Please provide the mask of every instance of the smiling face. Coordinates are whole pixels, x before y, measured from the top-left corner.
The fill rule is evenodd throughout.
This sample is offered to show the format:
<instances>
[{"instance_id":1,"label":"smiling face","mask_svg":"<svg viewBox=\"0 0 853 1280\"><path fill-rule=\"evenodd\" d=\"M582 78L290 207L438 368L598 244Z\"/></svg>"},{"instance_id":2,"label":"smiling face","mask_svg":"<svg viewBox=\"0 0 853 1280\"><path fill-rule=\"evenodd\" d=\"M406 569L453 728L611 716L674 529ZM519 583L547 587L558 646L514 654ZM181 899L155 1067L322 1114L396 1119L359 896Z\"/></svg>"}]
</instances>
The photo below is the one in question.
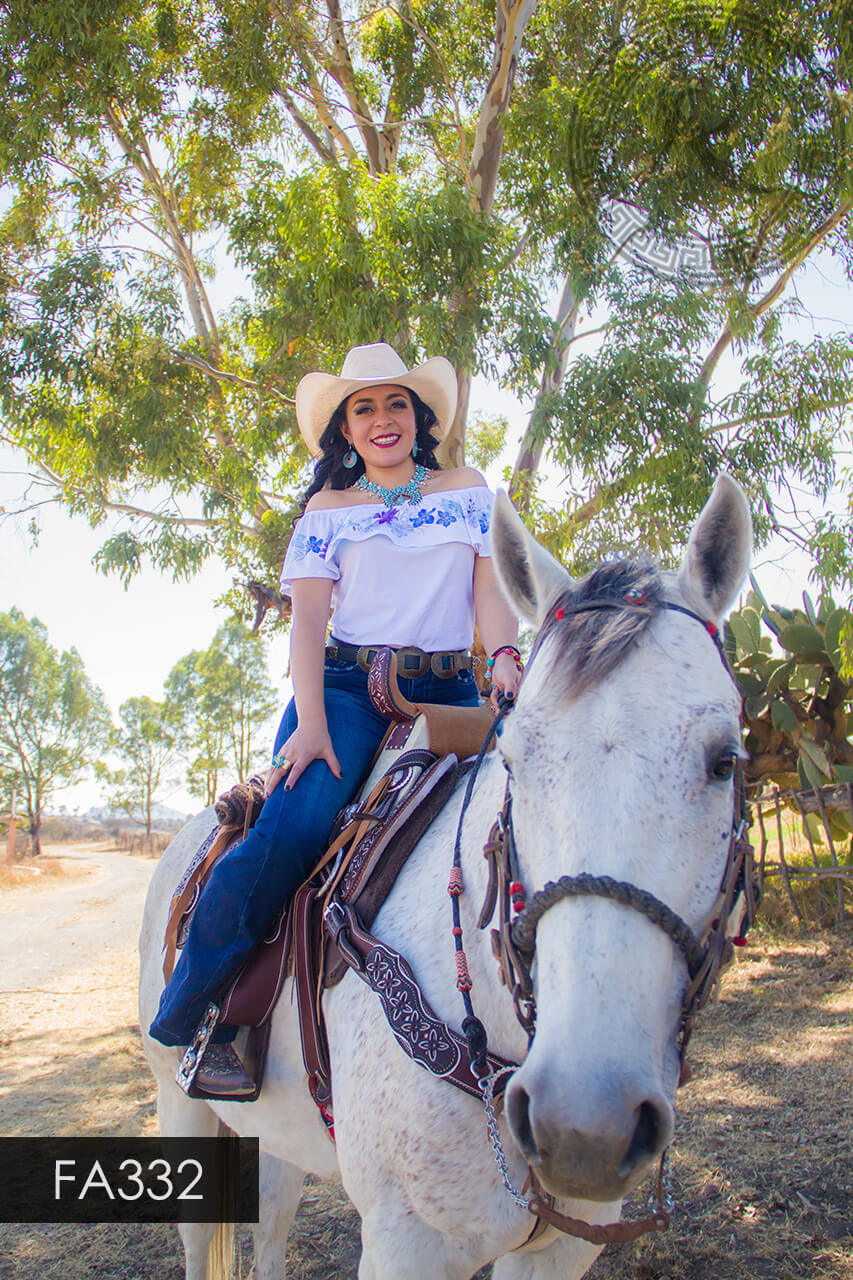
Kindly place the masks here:
<instances>
[{"instance_id":1,"label":"smiling face","mask_svg":"<svg viewBox=\"0 0 853 1280\"><path fill-rule=\"evenodd\" d=\"M345 422L342 427L343 434L364 461L366 469L398 467L411 457L416 435L416 418L411 396L405 388L391 384L382 384L354 393L345 402Z\"/></svg>"}]
</instances>

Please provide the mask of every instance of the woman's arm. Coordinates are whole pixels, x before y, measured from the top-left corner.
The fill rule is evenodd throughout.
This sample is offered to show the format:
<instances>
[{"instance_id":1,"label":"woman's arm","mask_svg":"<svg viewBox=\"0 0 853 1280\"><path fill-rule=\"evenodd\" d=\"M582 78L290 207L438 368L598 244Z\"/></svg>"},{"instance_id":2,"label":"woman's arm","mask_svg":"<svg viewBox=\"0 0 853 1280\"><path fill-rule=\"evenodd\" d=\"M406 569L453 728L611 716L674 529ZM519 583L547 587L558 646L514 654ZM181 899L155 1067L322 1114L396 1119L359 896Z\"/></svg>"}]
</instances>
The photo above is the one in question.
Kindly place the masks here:
<instances>
[{"instance_id":1,"label":"woman's arm","mask_svg":"<svg viewBox=\"0 0 853 1280\"><path fill-rule=\"evenodd\" d=\"M292 581L291 669L297 716L297 728L280 749L279 756L289 761L289 766L271 768L266 779L265 794L270 794L289 770L286 789L292 788L306 767L315 759L324 759L335 776L341 777L341 770L329 736L325 713L323 680L326 630L331 606L332 579L306 578Z\"/></svg>"},{"instance_id":2,"label":"woman's arm","mask_svg":"<svg viewBox=\"0 0 853 1280\"><path fill-rule=\"evenodd\" d=\"M518 621L505 599L498 585L490 557L477 556L475 561L473 586L476 617L484 650L490 655L503 646L515 646L518 634ZM502 693L513 698L517 692L521 676L513 657L507 654L499 654L492 670L493 691L492 700L495 705L498 694Z\"/></svg>"}]
</instances>

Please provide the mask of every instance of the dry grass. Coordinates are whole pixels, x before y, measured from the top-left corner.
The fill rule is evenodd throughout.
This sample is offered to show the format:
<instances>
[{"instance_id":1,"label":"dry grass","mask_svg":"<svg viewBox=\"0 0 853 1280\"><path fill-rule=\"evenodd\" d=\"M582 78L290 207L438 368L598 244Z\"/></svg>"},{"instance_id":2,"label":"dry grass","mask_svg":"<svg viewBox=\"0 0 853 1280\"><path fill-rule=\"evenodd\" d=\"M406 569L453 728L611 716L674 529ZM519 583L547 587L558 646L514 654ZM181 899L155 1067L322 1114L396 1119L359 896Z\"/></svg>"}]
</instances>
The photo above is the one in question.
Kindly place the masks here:
<instances>
[{"instance_id":1,"label":"dry grass","mask_svg":"<svg viewBox=\"0 0 853 1280\"><path fill-rule=\"evenodd\" d=\"M49 857L41 857L36 859L31 858L19 859L12 865L5 863L0 866L0 890L27 889L56 883L56 878L85 873L60 859Z\"/></svg>"}]
</instances>

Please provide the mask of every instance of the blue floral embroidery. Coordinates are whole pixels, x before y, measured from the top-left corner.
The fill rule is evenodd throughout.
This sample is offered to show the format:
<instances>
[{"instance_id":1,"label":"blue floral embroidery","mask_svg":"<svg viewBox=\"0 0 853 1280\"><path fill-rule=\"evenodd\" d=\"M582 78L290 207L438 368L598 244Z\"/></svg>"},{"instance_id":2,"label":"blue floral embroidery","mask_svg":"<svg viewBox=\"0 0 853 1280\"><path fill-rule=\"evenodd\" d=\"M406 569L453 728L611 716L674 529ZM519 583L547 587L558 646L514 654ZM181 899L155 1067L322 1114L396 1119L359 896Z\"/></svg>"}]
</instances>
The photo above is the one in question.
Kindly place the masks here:
<instances>
[{"instance_id":1,"label":"blue floral embroidery","mask_svg":"<svg viewBox=\"0 0 853 1280\"><path fill-rule=\"evenodd\" d=\"M418 512L417 516L411 518L411 523L414 528L418 528L426 524L431 524L435 523L436 509L434 508L428 511L422 507Z\"/></svg>"},{"instance_id":2,"label":"blue floral embroidery","mask_svg":"<svg viewBox=\"0 0 853 1280\"><path fill-rule=\"evenodd\" d=\"M325 541L318 537L312 535L306 539L305 554L313 553L318 555L322 558L325 558L325 554L328 547L328 540Z\"/></svg>"},{"instance_id":3,"label":"blue floral embroidery","mask_svg":"<svg viewBox=\"0 0 853 1280\"><path fill-rule=\"evenodd\" d=\"M490 524L490 513L487 511L481 511L479 514L479 525L481 533L485 534L489 530Z\"/></svg>"},{"instance_id":4,"label":"blue floral embroidery","mask_svg":"<svg viewBox=\"0 0 853 1280\"><path fill-rule=\"evenodd\" d=\"M378 526L385 525L392 525L398 514L398 508L392 508L384 512L378 513L375 518L375 522Z\"/></svg>"},{"instance_id":5,"label":"blue floral embroidery","mask_svg":"<svg viewBox=\"0 0 853 1280\"><path fill-rule=\"evenodd\" d=\"M444 509L439 511L436 518L438 523L444 527L447 527L451 524L457 522L458 517L447 510Z\"/></svg>"}]
</instances>

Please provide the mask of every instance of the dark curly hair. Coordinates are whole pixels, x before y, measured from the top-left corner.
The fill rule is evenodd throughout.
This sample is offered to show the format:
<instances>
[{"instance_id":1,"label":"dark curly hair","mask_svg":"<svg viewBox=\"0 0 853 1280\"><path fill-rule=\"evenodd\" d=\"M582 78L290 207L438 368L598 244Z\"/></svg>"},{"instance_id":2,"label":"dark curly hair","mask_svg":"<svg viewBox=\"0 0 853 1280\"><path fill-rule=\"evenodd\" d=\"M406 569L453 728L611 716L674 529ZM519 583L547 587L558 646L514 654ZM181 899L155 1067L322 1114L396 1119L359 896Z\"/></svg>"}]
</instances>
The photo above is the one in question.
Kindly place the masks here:
<instances>
[{"instance_id":1,"label":"dark curly hair","mask_svg":"<svg viewBox=\"0 0 853 1280\"><path fill-rule=\"evenodd\" d=\"M312 496L327 486L336 490L346 489L354 484L365 472L364 463L360 455L352 469L343 466L343 457L350 447L341 429L346 419L345 400L333 413L319 440L321 455L314 466L314 478L300 499L300 515ZM437 424L436 414L410 389L406 388L411 399L415 415L417 452L417 463L429 469L437 470L441 467L436 459L434 451L439 442L432 434L432 430Z\"/></svg>"}]
</instances>

